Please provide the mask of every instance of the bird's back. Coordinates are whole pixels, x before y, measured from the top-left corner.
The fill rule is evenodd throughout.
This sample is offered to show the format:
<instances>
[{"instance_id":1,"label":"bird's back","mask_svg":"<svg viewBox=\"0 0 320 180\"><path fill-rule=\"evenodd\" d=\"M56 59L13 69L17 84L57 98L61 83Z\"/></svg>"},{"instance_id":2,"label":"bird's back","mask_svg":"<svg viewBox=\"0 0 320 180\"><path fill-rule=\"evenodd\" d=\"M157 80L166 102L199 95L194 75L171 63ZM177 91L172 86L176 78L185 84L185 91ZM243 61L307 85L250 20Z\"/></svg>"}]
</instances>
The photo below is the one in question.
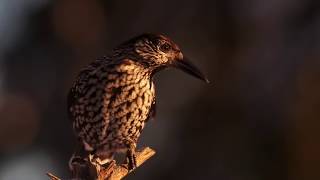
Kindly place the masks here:
<instances>
[{"instance_id":1,"label":"bird's back","mask_svg":"<svg viewBox=\"0 0 320 180\"><path fill-rule=\"evenodd\" d=\"M102 60L97 60L92 63L86 68L80 72L75 83L71 89L68 96L68 110L76 134L84 144L87 150L104 151L115 152L120 151L126 148L128 142L136 143L141 131L153 108L155 101L155 93L154 86L150 78L150 72L141 65L129 59L125 59L120 61L109 61L104 59Z\"/></svg>"}]
</instances>

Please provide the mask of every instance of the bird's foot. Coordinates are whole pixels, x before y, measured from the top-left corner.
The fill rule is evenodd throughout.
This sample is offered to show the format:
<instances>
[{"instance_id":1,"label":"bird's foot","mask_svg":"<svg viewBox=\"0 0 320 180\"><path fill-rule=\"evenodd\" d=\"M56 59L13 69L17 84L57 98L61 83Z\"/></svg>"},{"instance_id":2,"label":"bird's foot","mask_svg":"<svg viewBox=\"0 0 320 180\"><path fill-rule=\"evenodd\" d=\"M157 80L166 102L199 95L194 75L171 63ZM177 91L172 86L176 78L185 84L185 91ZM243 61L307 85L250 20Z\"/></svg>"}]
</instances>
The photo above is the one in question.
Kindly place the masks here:
<instances>
[{"instance_id":1,"label":"bird's foot","mask_svg":"<svg viewBox=\"0 0 320 180\"><path fill-rule=\"evenodd\" d=\"M85 160L81 157L75 154L73 154L68 163L69 169L70 171L74 171L76 169L73 169L77 166L85 164Z\"/></svg>"},{"instance_id":2,"label":"bird's foot","mask_svg":"<svg viewBox=\"0 0 320 180\"><path fill-rule=\"evenodd\" d=\"M88 157L89 162L94 166L97 174L99 174L99 173L101 170L101 166L99 162L97 160L97 156L96 158L93 154L89 154Z\"/></svg>"},{"instance_id":3,"label":"bird's foot","mask_svg":"<svg viewBox=\"0 0 320 180\"><path fill-rule=\"evenodd\" d=\"M104 164L105 165L111 161L110 159L106 159L102 160L98 157L93 156L95 155L89 154L88 158L90 163L95 167L97 173L98 173L104 168Z\"/></svg>"},{"instance_id":4,"label":"bird's foot","mask_svg":"<svg viewBox=\"0 0 320 180\"><path fill-rule=\"evenodd\" d=\"M102 175L109 174L112 172L115 165L116 164L114 160L108 158L104 159L99 158L92 154L89 154L88 159L88 160L91 165L91 171L94 175L94 176L98 177Z\"/></svg>"}]
</instances>

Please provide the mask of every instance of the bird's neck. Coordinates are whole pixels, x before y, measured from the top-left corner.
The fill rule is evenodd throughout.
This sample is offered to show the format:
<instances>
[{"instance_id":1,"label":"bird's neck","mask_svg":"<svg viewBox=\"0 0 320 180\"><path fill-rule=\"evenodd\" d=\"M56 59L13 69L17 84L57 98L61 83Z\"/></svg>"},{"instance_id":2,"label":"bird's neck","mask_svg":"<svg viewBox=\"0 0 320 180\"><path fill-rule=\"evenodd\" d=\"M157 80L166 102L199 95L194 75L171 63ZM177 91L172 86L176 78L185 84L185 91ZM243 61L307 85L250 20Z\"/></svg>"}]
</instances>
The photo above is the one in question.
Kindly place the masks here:
<instances>
[{"instance_id":1,"label":"bird's neck","mask_svg":"<svg viewBox=\"0 0 320 180\"><path fill-rule=\"evenodd\" d=\"M138 71L143 72L150 77L150 79L158 72L162 70L167 68L167 66L163 65L151 65L149 62L152 60L142 60L137 54L133 53L127 53L130 52L134 52L132 51L125 51L125 52L122 50L114 49L109 55L104 57L105 60L103 62L104 66L117 65L125 64L130 66L130 65L136 69L138 69Z\"/></svg>"}]
</instances>

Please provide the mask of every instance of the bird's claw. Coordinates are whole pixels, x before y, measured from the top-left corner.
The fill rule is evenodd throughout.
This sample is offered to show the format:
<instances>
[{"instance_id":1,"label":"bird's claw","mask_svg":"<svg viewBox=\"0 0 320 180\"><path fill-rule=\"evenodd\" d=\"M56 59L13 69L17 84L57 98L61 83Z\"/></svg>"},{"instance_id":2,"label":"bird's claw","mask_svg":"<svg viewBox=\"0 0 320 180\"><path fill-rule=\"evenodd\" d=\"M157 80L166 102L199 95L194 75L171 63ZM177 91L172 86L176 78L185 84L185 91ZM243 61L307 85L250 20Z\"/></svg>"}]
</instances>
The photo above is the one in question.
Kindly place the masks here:
<instances>
[{"instance_id":1,"label":"bird's claw","mask_svg":"<svg viewBox=\"0 0 320 180\"><path fill-rule=\"evenodd\" d=\"M74 171L75 166L80 165L85 163L85 160L79 156L74 154L73 154L68 163L69 169L70 171Z\"/></svg>"},{"instance_id":2,"label":"bird's claw","mask_svg":"<svg viewBox=\"0 0 320 180\"><path fill-rule=\"evenodd\" d=\"M102 160L98 157L93 156L95 155L89 154L88 158L90 162L96 169L97 173L98 173L102 170L100 169L105 169L103 168L107 165L109 166L111 161L113 160L108 159L104 159Z\"/></svg>"}]
</instances>

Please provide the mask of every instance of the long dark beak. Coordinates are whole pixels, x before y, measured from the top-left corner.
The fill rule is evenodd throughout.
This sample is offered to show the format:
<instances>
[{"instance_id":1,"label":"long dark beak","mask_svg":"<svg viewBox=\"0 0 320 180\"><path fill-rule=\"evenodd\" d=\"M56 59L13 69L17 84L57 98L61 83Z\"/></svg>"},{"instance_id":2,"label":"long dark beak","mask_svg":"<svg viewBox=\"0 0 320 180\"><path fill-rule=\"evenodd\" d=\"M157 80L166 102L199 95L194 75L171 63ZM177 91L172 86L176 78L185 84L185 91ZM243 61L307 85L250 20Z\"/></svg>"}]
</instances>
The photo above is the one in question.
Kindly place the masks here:
<instances>
[{"instance_id":1,"label":"long dark beak","mask_svg":"<svg viewBox=\"0 0 320 180\"><path fill-rule=\"evenodd\" d=\"M209 83L209 81L197 67L190 61L186 58L185 57L181 59L177 59L172 62L172 65L177 68L180 69L185 72L197 78L206 82L207 83Z\"/></svg>"}]
</instances>

